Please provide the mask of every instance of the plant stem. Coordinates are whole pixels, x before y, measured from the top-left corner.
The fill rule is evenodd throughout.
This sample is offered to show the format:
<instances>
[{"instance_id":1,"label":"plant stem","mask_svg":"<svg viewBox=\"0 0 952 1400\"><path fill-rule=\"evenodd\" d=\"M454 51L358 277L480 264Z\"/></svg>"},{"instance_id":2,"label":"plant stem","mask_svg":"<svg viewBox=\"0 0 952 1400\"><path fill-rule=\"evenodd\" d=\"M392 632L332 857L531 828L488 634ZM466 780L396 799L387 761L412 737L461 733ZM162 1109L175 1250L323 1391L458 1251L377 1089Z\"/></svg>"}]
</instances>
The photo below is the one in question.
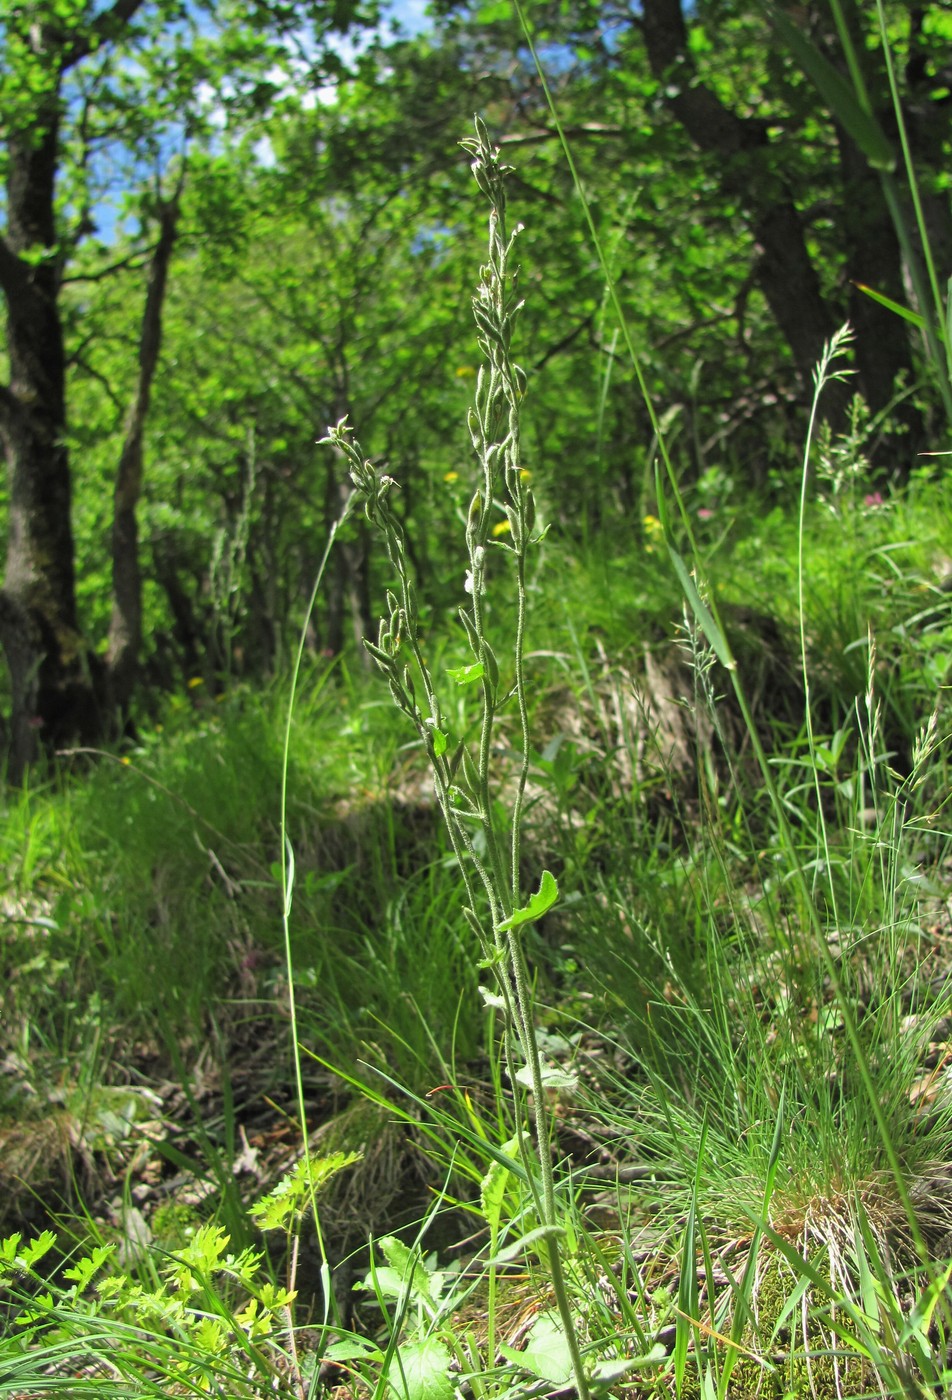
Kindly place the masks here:
<instances>
[{"instance_id":1,"label":"plant stem","mask_svg":"<svg viewBox=\"0 0 952 1400\"><path fill-rule=\"evenodd\" d=\"M388 592L389 616L381 620L377 642L367 648L387 678L394 701L412 722L428 757L438 801L464 880L469 904L464 913L482 943L486 964L495 974L505 1012L504 1049L513 1092L528 1081L532 1100L533 1149L527 1142L520 1111L514 1116L520 1153L539 1217L546 1228L546 1252L552 1289L571 1356L578 1400L588 1400L589 1390L559 1247L560 1228L551 1149L551 1128L529 976L522 941L526 919L521 906L521 832L530 760L530 734L525 667L527 619L526 559L535 520L535 505L520 459L520 410L526 387L525 374L510 358L512 328L523 303L517 300L511 254L519 229L506 231L505 168L478 118L475 139L461 143L473 157L472 169L478 186L490 202L488 263L483 267L473 307L485 362L478 372L475 402L467 417L473 446L483 472L481 485L472 497L466 521L467 589L471 602L459 611L475 663L454 673L459 685L478 680L480 699L479 740L474 762L462 740L452 753L435 684L419 641L419 621L402 525L391 507L390 494L395 483L365 460L344 420L328 430L328 440L344 453L367 516L384 536L388 556L397 576L400 599ZM511 557L515 578L517 621L511 691L500 690L499 667L487 634L487 573L490 549ZM493 790L493 737L499 709L513 695L517 704L522 751L508 811L509 852L506 860L498 799ZM414 698L419 680L429 713L424 715ZM493 512L501 505L506 517L494 526ZM520 1071L516 1051L528 1069ZM472 830L482 835L479 850Z\"/></svg>"}]
</instances>

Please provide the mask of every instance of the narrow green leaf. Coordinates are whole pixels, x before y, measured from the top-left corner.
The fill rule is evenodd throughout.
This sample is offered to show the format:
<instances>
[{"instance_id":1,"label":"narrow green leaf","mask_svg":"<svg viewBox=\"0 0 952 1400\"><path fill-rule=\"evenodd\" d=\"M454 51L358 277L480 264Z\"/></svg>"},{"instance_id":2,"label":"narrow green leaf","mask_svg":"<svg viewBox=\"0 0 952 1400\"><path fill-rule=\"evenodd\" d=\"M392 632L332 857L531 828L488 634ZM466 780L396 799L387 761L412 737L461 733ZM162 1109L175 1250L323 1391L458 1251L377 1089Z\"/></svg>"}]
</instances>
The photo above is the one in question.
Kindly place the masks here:
<instances>
[{"instance_id":1,"label":"narrow green leaf","mask_svg":"<svg viewBox=\"0 0 952 1400\"><path fill-rule=\"evenodd\" d=\"M770 1334L770 1341L772 1345L782 1335L790 1317L799 1316L803 1296L811 1286L811 1280L807 1277L801 1277L786 1299L775 1321Z\"/></svg>"},{"instance_id":2,"label":"narrow green leaf","mask_svg":"<svg viewBox=\"0 0 952 1400\"><path fill-rule=\"evenodd\" d=\"M295 877L295 860L293 848L290 840L286 837L285 841L286 851L285 913L286 918L290 915L292 906Z\"/></svg>"},{"instance_id":3,"label":"narrow green leaf","mask_svg":"<svg viewBox=\"0 0 952 1400\"><path fill-rule=\"evenodd\" d=\"M540 1241L555 1240L565 1236L566 1232L562 1226L540 1226L527 1233L495 1255L489 1262L490 1267L513 1262L521 1256L529 1246L533 1246Z\"/></svg>"},{"instance_id":4,"label":"narrow green leaf","mask_svg":"<svg viewBox=\"0 0 952 1400\"><path fill-rule=\"evenodd\" d=\"M390 670L392 663L392 658L388 653L375 644L365 638L363 644L369 655L380 665L386 669Z\"/></svg>"},{"instance_id":5,"label":"narrow green leaf","mask_svg":"<svg viewBox=\"0 0 952 1400\"><path fill-rule=\"evenodd\" d=\"M455 778L461 762L465 753L465 737L460 739L449 762L449 775L451 779Z\"/></svg>"},{"instance_id":6,"label":"narrow green leaf","mask_svg":"<svg viewBox=\"0 0 952 1400\"><path fill-rule=\"evenodd\" d=\"M876 1281L864 1245L861 1229L858 1224L854 1227L855 1257L860 1289L860 1296L867 1324L874 1333L880 1333L879 1312L879 1297Z\"/></svg>"},{"instance_id":7,"label":"narrow green leaf","mask_svg":"<svg viewBox=\"0 0 952 1400\"><path fill-rule=\"evenodd\" d=\"M925 327L925 319L919 314L903 306L887 296L878 292L861 282L854 281L853 285L871 299L921 330Z\"/></svg>"},{"instance_id":8,"label":"narrow green leaf","mask_svg":"<svg viewBox=\"0 0 952 1400\"><path fill-rule=\"evenodd\" d=\"M736 669L736 664L725 636L715 622L709 610L699 595L696 585L684 561L669 542L668 550L683 590L698 623L720 662L728 670L732 671Z\"/></svg>"},{"instance_id":9,"label":"narrow green leaf","mask_svg":"<svg viewBox=\"0 0 952 1400\"><path fill-rule=\"evenodd\" d=\"M938 1305L946 1297L945 1292L952 1277L952 1261L932 1280L913 1308L899 1336L899 1345L903 1346L916 1334L927 1335L932 1324L935 1311Z\"/></svg>"},{"instance_id":10,"label":"narrow green leaf","mask_svg":"<svg viewBox=\"0 0 952 1400\"><path fill-rule=\"evenodd\" d=\"M798 26L781 9L768 4L765 8L770 23L794 56L808 78L812 81L834 116L846 130L875 169L890 172L896 168L896 158L892 146L875 117L861 105L852 87Z\"/></svg>"},{"instance_id":11,"label":"narrow green leaf","mask_svg":"<svg viewBox=\"0 0 952 1400\"><path fill-rule=\"evenodd\" d=\"M656 1343L646 1355L629 1358L606 1358L595 1362L591 1377L592 1385L600 1388L614 1385L632 1370L660 1366L667 1360L667 1352L663 1343Z\"/></svg>"},{"instance_id":12,"label":"narrow green leaf","mask_svg":"<svg viewBox=\"0 0 952 1400\"><path fill-rule=\"evenodd\" d=\"M442 756L446 751L448 743L447 736L433 723L431 727L434 756L438 758Z\"/></svg>"},{"instance_id":13,"label":"narrow green leaf","mask_svg":"<svg viewBox=\"0 0 952 1400\"><path fill-rule=\"evenodd\" d=\"M707 1123L706 1118L702 1124L698 1146L694 1181L681 1244L680 1273L678 1287L678 1310L672 1359L677 1393L682 1394L691 1340L696 1327L698 1315L697 1240L698 1203L707 1135Z\"/></svg>"}]
</instances>

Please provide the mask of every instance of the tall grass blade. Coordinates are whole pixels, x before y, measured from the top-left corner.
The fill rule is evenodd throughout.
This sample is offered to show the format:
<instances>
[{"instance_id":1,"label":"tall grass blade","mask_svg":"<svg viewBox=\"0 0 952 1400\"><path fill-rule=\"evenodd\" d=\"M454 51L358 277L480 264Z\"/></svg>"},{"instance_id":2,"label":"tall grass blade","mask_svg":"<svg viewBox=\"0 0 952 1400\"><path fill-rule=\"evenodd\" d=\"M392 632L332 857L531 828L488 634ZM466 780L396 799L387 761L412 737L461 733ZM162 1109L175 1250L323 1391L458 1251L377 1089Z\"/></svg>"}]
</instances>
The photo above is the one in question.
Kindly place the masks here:
<instances>
[{"instance_id":1,"label":"tall grass blade","mask_svg":"<svg viewBox=\"0 0 952 1400\"><path fill-rule=\"evenodd\" d=\"M763 7L770 24L795 57L824 100L874 168L880 171L891 172L896 168L896 157L892 145L868 107L861 102L850 85L801 29L779 7L768 4Z\"/></svg>"}]
</instances>

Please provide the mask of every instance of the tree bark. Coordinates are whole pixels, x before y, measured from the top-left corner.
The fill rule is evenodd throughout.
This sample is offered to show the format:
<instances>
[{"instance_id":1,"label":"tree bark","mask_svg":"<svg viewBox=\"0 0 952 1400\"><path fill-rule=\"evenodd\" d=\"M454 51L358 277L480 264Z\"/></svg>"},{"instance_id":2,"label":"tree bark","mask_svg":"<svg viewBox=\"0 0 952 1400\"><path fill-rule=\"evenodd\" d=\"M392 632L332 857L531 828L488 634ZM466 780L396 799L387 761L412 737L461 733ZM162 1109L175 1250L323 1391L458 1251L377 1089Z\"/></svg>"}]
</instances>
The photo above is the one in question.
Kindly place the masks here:
<instances>
[{"instance_id":1,"label":"tree bark","mask_svg":"<svg viewBox=\"0 0 952 1400\"><path fill-rule=\"evenodd\" d=\"M179 576L179 564L172 539L158 535L151 540L154 577L166 595L173 621L173 639L178 646L183 681L202 674L202 657L208 646L208 629L197 616L190 596Z\"/></svg>"},{"instance_id":2,"label":"tree bark","mask_svg":"<svg viewBox=\"0 0 952 1400\"><path fill-rule=\"evenodd\" d=\"M902 304L907 300L903 284L901 248L882 193L881 181L846 134L838 130L843 195L840 222L850 279L848 317L855 332L854 351L859 380L866 400L875 413L892 403L900 375L908 386L912 383L913 369L908 338L895 314L878 305L855 284L862 283ZM893 422L902 425L913 438L904 454L910 467L922 427L917 414L908 404L900 404L891 413Z\"/></svg>"},{"instance_id":3,"label":"tree bark","mask_svg":"<svg viewBox=\"0 0 952 1400\"><path fill-rule=\"evenodd\" d=\"M111 547L113 596L107 655L109 700L121 719L128 714L137 675L142 637L142 588L138 539L137 508L142 489L144 432L161 345L163 305L170 261L175 244L183 177L171 199L159 206L159 238L151 260L146 300L140 337L138 381L125 424L124 439L116 475Z\"/></svg>"},{"instance_id":4,"label":"tree bark","mask_svg":"<svg viewBox=\"0 0 952 1400\"><path fill-rule=\"evenodd\" d=\"M59 127L59 85L54 81L41 101L33 130L12 132L8 140L7 233L0 241L0 284L7 306L6 342L11 377L0 398L0 430L7 467L9 495L8 547L0 622L0 636L10 669L13 705L8 775L18 782L42 739L50 748L73 737L88 741L96 727L96 706L90 662L78 629L74 585L74 549L71 525L71 486L66 438L65 355L58 301L60 274L53 215Z\"/></svg>"},{"instance_id":5,"label":"tree bark","mask_svg":"<svg viewBox=\"0 0 952 1400\"><path fill-rule=\"evenodd\" d=\"M746 209L758 252L757 279L773 316L788 345L803 385L808 386L824 345L840 320L825 298L807 244L805 225L771 144L765 122L737 115L699 80L688 42L681 0L643 0L643 33L653 77L664 84L667 105L697 147L717 161L721 185ZM887 287L895 287L899 271L898 248L877 183L846 136L841 134L843 193L840 224L847 253L849 276L865 281L878 276ZM870 309L853 296L849 307L862 329L857 353L858 387L876 412L890 401L896 374L911 363L901 327L889 335L869 331ZM824 399L828 418L840 422L855 386L836 383L829 386Z\"/></svg>"},{"instance_id":6,"label":"tree bark","mask_svg":"<svg viewBox=\"0 0 952 1400\"><path fill-rule=\"evenodd\" d=\"M8 731L7 777L19 782L42 744L49 752L67 741L94 742L102 731L101 666L82 640L77 619L65 389L66 356L59 307L62 252L58 242L55 206L64 74L94 47L118 36L145 0L115 0L85 27L64 24L53 5L12 9L6 23L6 43L21 56L23 92L7 113L6 232L0 236L0 287L6 306L6 346L10 382L0 388L0 435L8 476L9 514L6 569L0 600L0 638L11 677L11 713Z\"/></svg>"}]
</instances>

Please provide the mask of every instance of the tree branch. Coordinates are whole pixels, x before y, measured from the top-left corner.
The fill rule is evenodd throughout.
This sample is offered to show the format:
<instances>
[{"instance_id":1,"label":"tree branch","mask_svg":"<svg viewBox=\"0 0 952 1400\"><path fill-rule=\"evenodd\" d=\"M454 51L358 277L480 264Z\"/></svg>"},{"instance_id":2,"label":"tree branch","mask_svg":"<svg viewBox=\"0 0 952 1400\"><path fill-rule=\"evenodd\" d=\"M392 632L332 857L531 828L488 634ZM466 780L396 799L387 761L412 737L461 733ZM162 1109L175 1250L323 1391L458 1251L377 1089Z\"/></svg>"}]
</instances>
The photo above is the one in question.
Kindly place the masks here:
<instances>
[{"instance_id":1,"label":"tree branch","mask_svg":"<svg viewBox=\"0 0 952 1400\"><path fill-rule=\"evenodd\" d=\"M98 15L86 31L75 36L72 42L64 45L61 51L61 72L65 72L90 53L94 48L117 37L146 2L146 0L114 0L112 6Z\"/></svg>"},{"instance_id":2,"label":"tree branch","mask_svg":"<svg viewBox=\"0 0 952 1400\"><path fill-rule=\"evenodd\" d=\"M727 107L711 89L697 80L697 70L689 46L681 0L646 0L643 8L642 27L650 68L655 79L664 85L666 103L684 127L695 144L703 151L718 153L722 157L767 144L767 124L760 119L741 117Z\"/></svg>"},{"instance_id":3,"label":"tree branch","mask_svg":"<svg viewBox=\"0 0 952 1400\"><path fill-rule=\"evenodd\" d=\"M544 367L547 363L567 349L582 334L593 327L596 313L591 313L553 345L546 350L541 357L534 361L532 367L534 372Z\"/></svg>"},{"instance_id":4,"label":"tree branch","mask_svg":"<svg viewBox=\"0 0 952 1400\"><path fill-rule=\"evenodd\" d=\"M155 246L140 250L103 267L94 272L78 272L72 275L62 277L59 285L64 286L79 283L90 283L104 280L116 272L126 270L138 270L147 265L154 254Z\"/></svg>"},{"instance_id":5,"label":"tree branch","mask_svg":"<svg viewBox=\"0 0 952 1400\"><path fill-rule=\"evenodd\" d=\"M576 125L563 127L564 137L576 139L591 137L622 137L625 133L621 126L592 121L580 123ZM498 141L499 147L541 144L554 139L558 139L558 131L543 127L536 132L512 133L502 135Z\"/></svg>"},{"instance_id":6,"label":"tree branch","mask_svg":"<svg viewBox=\"0 0 952 1400\"><path fill-rule=\"evenodd\" d=\"M681 0L642 0L642 30L651 72L662 87L664 102L699 150L717 158L719 185L740 201L747 213L757 255L756 269L761 289L790 348L804 383L809 385L814 365L835 326L806 243L803 221L795 203L783 164L772 155L767 124L760 119L738 115L700 80L690 48ZM846 402L835 384L826 399L829 404Z\"/></svg>"}]
</instances>

